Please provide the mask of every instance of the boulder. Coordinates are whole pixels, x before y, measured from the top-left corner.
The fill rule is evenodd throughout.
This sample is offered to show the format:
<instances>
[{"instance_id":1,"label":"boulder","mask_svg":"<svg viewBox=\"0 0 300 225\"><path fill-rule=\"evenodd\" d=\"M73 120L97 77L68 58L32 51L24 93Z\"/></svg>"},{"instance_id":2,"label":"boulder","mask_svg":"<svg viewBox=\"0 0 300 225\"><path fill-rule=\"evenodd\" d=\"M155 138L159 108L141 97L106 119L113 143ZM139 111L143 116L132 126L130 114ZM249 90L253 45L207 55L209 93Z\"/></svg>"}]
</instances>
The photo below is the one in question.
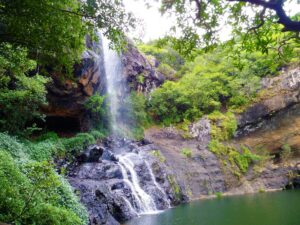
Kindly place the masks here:
<instances>
[{"instance_id":1,"label":"boulder","mask_svg":"<svg viewBox=\"0 0 300 225\"><path fill-rule=\"evenodd\" d=\"M79 154L78 161L79 163L92 162L98 162L104 151L104 148L100 146L96 145L90 145L85 152L80 155Z\"/></svg>"}]
</instances>

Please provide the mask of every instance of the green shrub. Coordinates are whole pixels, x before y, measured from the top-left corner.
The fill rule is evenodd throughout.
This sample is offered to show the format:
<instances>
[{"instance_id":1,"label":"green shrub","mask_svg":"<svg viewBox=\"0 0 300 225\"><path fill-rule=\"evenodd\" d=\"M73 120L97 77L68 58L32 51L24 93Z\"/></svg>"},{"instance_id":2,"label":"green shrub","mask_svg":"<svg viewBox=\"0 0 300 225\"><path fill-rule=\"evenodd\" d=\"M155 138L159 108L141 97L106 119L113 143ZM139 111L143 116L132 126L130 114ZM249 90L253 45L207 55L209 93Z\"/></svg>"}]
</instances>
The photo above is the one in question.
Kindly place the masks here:
<instances>
[{"instance_id":1,"label":"green shrub","mask_svg":"<svg viewBox=\"0 0 300 225\"><path fill-rule=\"evenodd\" d=\"M235 147L228 145L224 144L217 140L211 140L211 141L208 146L209 150L215 154L217 155L221 162L224 166L229 166L234 174L240 176L240 172L242 173L246 173L251 163L255 163L263 159L264 158L260 156L252 153L249 149L244 146L239 147L242 148L239 150Z\"/></svg>"},{"instance_id":2,"label":"green shrub","mask_svg":"<svg viewBox=\"0 0 300 225\"><path fill-rule=\"evenodd\" d=\"M184 62L183 56L182 58L179 53L170 47L166 46L159 46L159 43L155 42L151 42L153 43L146 44L142 44L138 46L139 50L146 54L146 55L154 57L161 63L165 64L176 70L178 70L183 66Z\"/></svg>"},{"instance_id":3,"label":"green shrub","mask_svg":"<svg viewBox=\"0 0 300 225\"><path fill-rule=\"evenodd\" d=\"M176 78L175 76L176 72L172 67L167 64L163 63L160 63L158 67L158 71L163 74L166 78L166 79L170 80L174 80Z\"/></svg>"},{"instance_id":4,"label":"green shrub","mask_svg":"<svg viewBox=\"0 0 300 225\"><path fill-rule=\"evenodd\" d=\"M191 158L192 156L192 150L189 148L184 148L181 150L181 154L188 158Z\"/></svg>"},{"instance_id":5,"label":"green shrub","mask_svg":"<svg viewBox=\"0 0 300 225\"><path fill-rule=\"evenodd\" d=\"M31 219L34 223L38 222L39 225L47 225L51 224L56 225L80 225L84 224L76 214L67 210L64 208L56 207L50 204L46 204L42 203L37 206L34 213L33 214Z\"/></svg>"},{"instance_id":6,"label":"green shrub","mask_svg":"<svg viewBox=\"0 0 300 225\"><path fill-rule=\"evenodd\" d=\"M46 90L45 85L50 79L37 75L28 77L27 72L36 68L36 62L27 58L27 52L24 48L15 49L10 45L1 43L0 50L6 53L0 55L0 132L6 131L13 134L21 134L28 127L34 126L33 120L43 119L43 115L39 109L41 105L46 103Z\"/></svg>"},{"instance_id":7,"label":"green shrub","mask_svg":"<svg viewBox=\"0 0 300 225\"><path fill-rule=\"evenodd\" d=\"M215 195L217 199L221 199L223 196L222 192L216 192Z\"/></svg>"},{"instance_id":8,"label":"green shrub","mask_svg":"<svg viewBox=\"0 0 300 225\"><path fill-rule=\"evenodd\" d=\"M106 137L108 135L104 132L103 132L96 130L92 130L91 132L90 130L90 134L96 139L94 140L100 140Z\"/></svg>"},{"instance_id":9,"label":"green shrub","mask_svg":"<svg viewBox=\"0 0 300 225\"><path fill-rule=\"evenodd\" d=\"M139 84L143 84L145 80L144 74L139 74L137 77L137 81Z\"/></svg>"},{"instance_id":10,"label":"green shrub","mask_svg":"<svg viewBox=\"0 0 300 225\"><path fill-rule=\"evenodd\" d=\"M88 147L88 145L95 144L96 142L95 138L90 134L88 133L80 133L75 136L76 137L68 138L62 138L61 141L63 145L67 152L71 152L78 153Z\"/></svg>"},{"instance_id":11,"label":"green shrub","mask_svg":"<svg viewBox=\"0 0 300 225\"><path fill-rule=\"evenodd\" d=\"M220 157L222 155L227 153L227 149L225 145L220 142L220 141L213 139L213 141L212 139L208 145L209 150L215 154Z\"/></svg>"},{"instance_id":12,"label":"green shrub","mask_svg":"<svg viewBox=\"0 0 300 225\"><path fill-rule=\"evenodd\" d=\"M102 96L97 93L89 97L89 98L85 103L85 105L86 109L90 110L94 113L99 113L100 115L101 116L105 114L105 96Z\"/></svg>"},{"instance_id":13,"label":"green shrub","mask_svg":"<svg viewBox=\"0 0 300 225\"><path fill-rule=\"evenodd\" d=\"M57 189L57 193L59 196L57 200L58 204L70 210L78 216L84 224L87 223L88 219L88 213L86 208L81 204L79 199L78 196L76 196L72 188L68 182L64 178L60 177L60 185Z\"/></svg>"},{"instance_id":14,"label":"green shrub","mask_svg":"<svg viewBox=\"0 0 300 225\"><path fill-rule=\"evenodd\" d=\"M144 128L148 126L149 126L150 122L149 116L146 112L146 100L145 96L141 93L136 92L132 91L130 95L126 97L119 111L120 115L121 116L123 121L127 121L126 122L123 126L119 126L120 129L119 132L120 133L131 138L138 139L138 140L143 138L144 136Z\"/></svg>"},{"instance_id":15,"label":"green shrub","mask_svg":"<svg viewBox=\"0 0 300 225\"><path fill-rule=\"evenodd\" d=\"M97 93L88 98L90 99L88 99L84 104L87 111L89 112L92 119L94 128L104 130L108 129L109 119L109 111L107 102L104 100L106 100L106 96L102 96Z\"/></svg>"},{"instance_id":16,"label":"green shrub","mask_svg":"<svg viewBox=\"0 0 300 225\"><path fill-rule=\"evenodd\" d=\"M62 193L58 189L65 185L63 184L50 163L44 162L32 162L20 165L21 170L18 165L6 151L0 150L0 184L1 188L0 197L0 221L3 222L15 224L65 224L69 225L78 224L87 224L87 213L83 210L76 210L76 207L70 207L73 205L79 205L78 200L72 196L72 193L69 189ZM67 201L74 202L71 204L66 204ZM64 201L61 199L67 199Z\"/></svg>"},{"instance_id":17,"label":"green shrub","mask_svg":"<svg viewBox=\"0 0 300 225\"><path fill-rule=\"evenodd\" d=\"M285 161L290 158L292 154L292 150L290 146L291 145L285 144L281 147L280 157L282 161Z\"/></svg>"},{"instance_id":18,"label":"green shrub","mask_svg":"<svg viewBox=\"0 0 300 225\"><path fill-rule=\"evenodd\" d=\"M26 204L26 196L29 196L30 191L31 187L28 179L26 179L25 175L21 173L19 169L14 162L11 156L6 152L0 149L0 184L1 188L0 195L0 221L4 222L8 222L10 223L18 218Z\"/></svg>"},{"instance_id":19,"label":"green shrub","mask_svg":"<svg viewBox=\"0 0 300 225\"><path fill-rule=\"evenodd\" d=\"M42 141L34 142L28 141L24 141L24 145L27 149L28 155L31 159L39 161L50 160L51 160L53 156L58 155L63 153L61 152L65 152L65 148L59 139L55 140L50 138L51 139L46 139Z\"/></svg>"},{"instance_id":20,"label":"green shrub","mask_svg":"<svg viewBox=\"0 0 300 225\"><path fill-rule=\"evenodd\" d=\"M49 132L44 133L37 137L36 141L38 142L42 141L49 140L57 141L59 138L59 136L57 135L58 134L52 131L51 131Z\"/></svg>"},{"instance_id":21,"label":"green shrub","mask_svg":"<svg viewBox=\"0 0 300 225\"><path fill-rule=\"evenodd\" d=\"M180 201L182 196L181 189L179 185L176 180L175 176L173 175L167 175L167 178L173 192L174 192L176 200L179 201Z\"/></svg>"},{"instance_id":22,"label":"green shrub","mask_svg":"<svg viewBox=\"0 0 300 225\"><path fill-rule=\"evenodd\" d=\"M282 63L278 61L274 62L274 51L268 55L264 55L255 52L246 54L244 51L238 58L228 56L232 49L225 45L207 53L198 55L193 62L187 62L177 74L182 78L175 82L169 81L165 82L161 87L153 91L149 103L149 111L152 117L157 121L166 125L179 123L186 119L193 121L199 118L204 114L209 114L222 108L240 112L256 98L256 93L261 87L261 78L270 75L276 74Z\"/></svg>"},{"instance_id":23,"label":"green shrub","mask_svg":"<svg viewBox=\"0 0 300 225\"><path fill-rule=\"evenodd\" d=\"M15 158L19 160L27 160L28 158L28 149L21 143L19 141L16 137L8 135L8 134L0 132L0 149L1 149L8 152L10 154Z\"/></svg>"},{"instance_id":24,"label":"green shrub","mask_svg":"<svg viewBox=\"0 0 300 225\"><path fill-rule=\"evenodd\" d=\"M229 111L224 114L218 111L215 111L209 115L208 118L210 119L211 123L211 135L212 139L220 141L224 141L228 140L233 137L234 134L237 128L237 122L233 113L229 112Z\"/></svg>"}]
</instances>

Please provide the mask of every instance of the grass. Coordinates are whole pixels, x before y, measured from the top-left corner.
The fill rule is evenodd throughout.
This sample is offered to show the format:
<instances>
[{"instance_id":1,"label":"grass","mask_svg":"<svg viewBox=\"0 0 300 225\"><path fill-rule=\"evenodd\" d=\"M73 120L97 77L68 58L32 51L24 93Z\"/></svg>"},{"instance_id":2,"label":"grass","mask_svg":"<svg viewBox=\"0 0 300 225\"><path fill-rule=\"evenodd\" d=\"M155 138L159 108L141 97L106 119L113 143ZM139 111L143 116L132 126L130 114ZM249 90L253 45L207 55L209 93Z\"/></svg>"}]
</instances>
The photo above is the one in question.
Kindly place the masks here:
<instances>
[{"instance_id":1,"label":"grass","mask_svg":"<svg viewBox=\"0 0 300 225\"><path fill-rule=\"evenodd\" d=\"M192 156L192 150L189 148L184 148L181 150L181 154L187 158L191 158Z\"/></svg>"},{"instance_id":2,"label":"grass","mask_svg":"<svg viewBox=\"0 0 300 225\"><path fill-rule=\"evenodd\" d=\"M153 150L152 149L151 154L157 158L158 158L158 160L162 163L163 163L167 160L166 159L161 153L159 150Z\"/></svg>"}]
</instances>

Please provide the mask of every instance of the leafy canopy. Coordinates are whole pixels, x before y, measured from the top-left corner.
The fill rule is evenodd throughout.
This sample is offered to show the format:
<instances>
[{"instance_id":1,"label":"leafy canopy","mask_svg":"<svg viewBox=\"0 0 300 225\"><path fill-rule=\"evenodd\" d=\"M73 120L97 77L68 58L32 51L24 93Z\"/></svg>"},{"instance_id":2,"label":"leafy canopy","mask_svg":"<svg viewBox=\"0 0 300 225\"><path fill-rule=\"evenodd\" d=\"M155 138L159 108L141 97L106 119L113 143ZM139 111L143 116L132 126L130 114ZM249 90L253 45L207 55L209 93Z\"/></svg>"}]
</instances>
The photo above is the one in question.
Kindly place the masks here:
<instances>
[{"instance_id":1,"label":"leafy canopy","mask_svg":"<svg viewBox=\"0 0 300 225\"><path fill-rule=\"evenodd\" d=\"M71 71L73 63L79 59L82 52L85 46L84 38L87 34L93 36L93 32L96 27L103 30L105 35L116 44L121 44L124 39L124 32L128 26L132 26L134 22L132 15L125 12L122 1L94 0L81 1L73 0L16 0L12 1L4 0L0 0L0 11L1 15L0 22L0 43L10 43L14 47L24 47L28 49L30 53L30 57L40 62L48 65L52 62L51 66L62 67L68 71ZM1 54L5 51L0 49Z\"/></svg>"},{"instance_id":2,"label":"leafy canopy","mask_svg":"<svg viewBox=\"0 0 300 225\"><path fill-rule=\"evenodd\" d=\"M175 34L182 33L179 37L175 35L168 37L168 41L171 41L174 47L179 50L182 54L190 56L196 48L203 47L207 49L215 46L220 40L224 32L220 32L226 25L227 29L231 28L233 35L232 40L237 42L241 36L244 41L243 49L252 50L250 51L260 50L264 52L273 47L274 43L273 35L284 32L279 40L277 40L277 49L282 45L287 45L290 39L295 39L299 40L300 22L300 18L298 14L293 17L288 17L283 7L291 2L297 3L292 0L273 0L269 1L261 0L216 0L212 1L208 0L161 0L161 13L169 13L174 15L177 21L173 28Z\"/></svg>"}]
</instances>

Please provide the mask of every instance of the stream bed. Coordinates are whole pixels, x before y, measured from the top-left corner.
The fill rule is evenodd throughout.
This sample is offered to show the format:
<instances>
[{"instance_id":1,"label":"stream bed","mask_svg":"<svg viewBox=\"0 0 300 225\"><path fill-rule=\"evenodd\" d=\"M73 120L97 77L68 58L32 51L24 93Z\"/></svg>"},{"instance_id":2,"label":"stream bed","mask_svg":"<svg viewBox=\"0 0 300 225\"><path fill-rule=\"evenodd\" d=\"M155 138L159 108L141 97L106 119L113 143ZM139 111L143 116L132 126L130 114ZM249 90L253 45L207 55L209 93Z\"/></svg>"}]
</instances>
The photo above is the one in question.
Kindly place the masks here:
<instances>
[{"instance_id":1,"label":"stream bed","mask_svg":"<svg viewBox=\"0 0 300 225\"><path fill-rule=\"evenodd\" d=\"M215 199L199 200L184 204L174 208L166 210L161 213L150 215L144 215L127 222L126 225L300 225L300 190L292 190L288 191L274 192L253 194L238 196L223 197L219 199Z\"/></svg>"}]
</instances>

